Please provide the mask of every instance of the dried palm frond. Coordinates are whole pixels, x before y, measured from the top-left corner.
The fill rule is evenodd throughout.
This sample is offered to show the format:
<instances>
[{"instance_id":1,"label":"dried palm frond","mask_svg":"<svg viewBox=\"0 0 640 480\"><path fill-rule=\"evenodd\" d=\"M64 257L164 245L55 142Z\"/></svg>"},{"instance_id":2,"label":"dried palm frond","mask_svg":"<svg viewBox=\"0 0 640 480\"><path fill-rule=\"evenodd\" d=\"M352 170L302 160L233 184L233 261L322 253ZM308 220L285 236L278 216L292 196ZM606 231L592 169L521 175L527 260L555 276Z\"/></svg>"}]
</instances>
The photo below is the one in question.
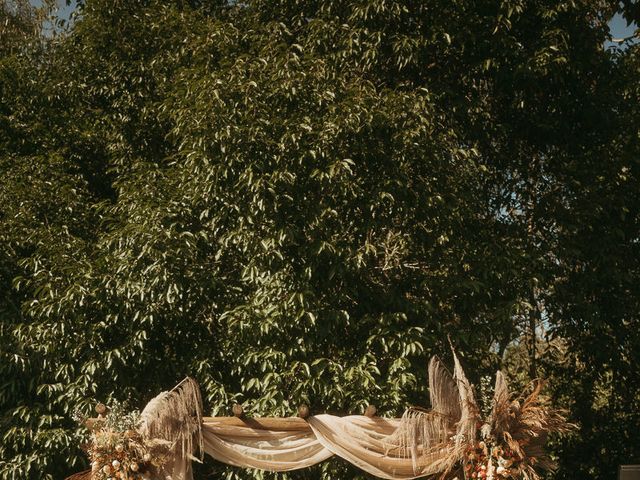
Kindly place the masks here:
<instances>
[{"instance_id":1,"label":"dried palm frond","mask_svg":"<svg viewBox=\"0 0 640 480\"><path fill-rule=\"evenodd\" d=\"M76 473L66 478L65 480L91 480L92 472L91 470L87 470L82 472Z\"/></svg>"},{"instance_id":2,"label":"dried palm frond","mask_svg":"<svg viewBox=\"0 0 640 480\"><path fill-rule=\"evenodd\" d=\"M550 407L541 396L541 392L544 385L543 381L538 380L533 383L533 388L530 394L510 402L508 410L502 410L494 416L493 421L496 438L505 442L514 453L521 459L522 477L526 480L536 480L540 478L533 467L544 470L552 470L555 465L545 452L544 445L549 434L567 432L575 428L575 425L568 423L565 418L566 412L562 410Z\"/></svg>"},{"instance_id":3,"label":"dried palm frond","mask_svg":"<svg viewBox=\"0 0 640 480\"><path fill-rule=\"evenodd\" d=\"M457 421L455 434L452 438L452 447L449 454L447 468L443 474L443 477L453 470L454 467L464 459L467 452L471 445L475 443L480 416L479 409L475 399L473 389L464 372L453 347L452 348L454 363L454 378L458 392L458 402L460 410L460 416Z\"/></svg>"},{"instance_id":4,"label":"dried palm frond","mask_svg":"<svg viewBox=\"0 0 640 480\"><path fill-rule=\"evenodd\" d=\"M480 420L480 413L474 394L473 389L465 374L454 350L452 348L454 361L454 378L457 384L459 395L459 400L461 415L457 425L456 438L456 445L464 448L467 443L475 440L477 433L477 426Z\"/></svg>"},{"instance_id":5,"label":"dried palm frond","mask_svg":"<svg viewBox=\"0 0 640 480\"><path fill-rule=\"evenodd\" d=\"M431 466L437 463L441 464L439 468L433 470L439 471L447 469L449 462L448 458L450 446L449 441L452 433L451 424L451 418L434 411L430 411L415 407L406 410L396 431L384 440L387 447L387 455L404 458L411 458L414 471L418 473L423 460L428 459Z\"/></svg>"},{"instance_id":6,"label":"dried palm frond","mask_svg":"<svg viewBox=\"0 0 640 480\"><path fill-rule=\"evenodd\" d=\"M458 419L461 415L460 405L458 400L459 396L458 388L452 375L437 356L433 356L430 361L428 369L429 383L429 391L432 410L452 419Z\"/></svg>"},{"instance_id":7,"label":"dried palm frond","mask_svg":"<svg viewBox=\"0 0 640 480\"><path fill-rule=\"evenodd\" d=\"M491 433L498 437L502 437L504 433L509 431L511 418L511 399L507 383L505 377L502 372L497 371L496 376L492 409L490 417L487 422L491 428Z\"/></svg>"},{"instance_id":8,"label":"dried palm frond","mask_svg":"<svg viewBox=\"0 0 640 480\"><path fill-rule=\"evenodd\" d=\"M510 394L506 379L502 372L497 372L491 411L489 418L483 420L474 395L474 391L463 370L453 347L454 372L453 377L436 356L432 358L429 365L429 387L432 410L415 407L407 409L394 433L385 439L390 454L412 459L415 474L424 470L426 462L430 464L429 472L438 471L440 479L451 478L459 473L458 467L469 462L477 463L477 455L483 456L491 470L494 452L506 452L509 465L513 464L513 470L522 480L539 480L537 469L553 469L553 463L543 449L548 434L556 432L566 432L574 427L565 421L563 411L549 407L541 398L542 382L535 382L531 393L514 399ZM507 461L498 454L500 461Z\"/></svg>"},{"instance_id":9,"label":"dried palm frond","mask_svg":"<svg viewBox=\"0 0 640 480\"><path fill-rule=\"evenodd\" d=\"M455 364L454 377L444 366L438 357L432 357L429 366L429 381L432 410L425 410L414 406L406 410L396 431L385 440L389 452L412 459L414 471L418 472L420 460L430 459L438 463L442 478L446 478L463 458L469 443L475 439L478 410L471 387L454 353Z\"/></svg>"},{"instance_id":10,"label":"dried palm frond","mask_svg":"<svg viewBox=\"0 0 640 480\"><path fill-rule=\"evenodd\" d=\"M150 401L141 413L138 431L147 442L167 441L171 443L171 456L174 460L174 465L167 467L186 472L179 474L185 478L191 478L190 467L190 460L200 460L193 455L199 450L201 459L204 451L201 427L202 423L202 401L199 387L196 381L187 377L170 391L164 391Z\"/></svg>"}]
</instances>

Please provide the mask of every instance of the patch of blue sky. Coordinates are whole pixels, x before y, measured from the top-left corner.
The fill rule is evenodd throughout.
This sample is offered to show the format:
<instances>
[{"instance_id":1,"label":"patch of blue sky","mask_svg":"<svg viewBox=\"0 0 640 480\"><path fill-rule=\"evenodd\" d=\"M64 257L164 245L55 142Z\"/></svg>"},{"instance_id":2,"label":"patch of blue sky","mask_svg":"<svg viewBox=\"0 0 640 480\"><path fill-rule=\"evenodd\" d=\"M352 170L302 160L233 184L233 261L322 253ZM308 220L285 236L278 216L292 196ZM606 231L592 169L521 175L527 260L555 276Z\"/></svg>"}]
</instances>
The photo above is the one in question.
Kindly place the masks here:
<instances>
[{"instance_id":1,"label":"patch of blue sky","mask_svg":"<svg viewBox=\"0 0 640 480\"><path fill-rule=\"evenodd\" d=\"M625 48L632 44L636 44L640 42L640 34L639 27L635 23L629 24L627 22L620 14L616 14L609 23L609 27L612 40L605 42L605 48L616 47Z\"/></svg>"},{"instance_id":2,"label":"patch of blue sky","mask_svg":"<svg viewBox=\"0 0 640 480\"><path fill-rule=\"evenodd\" d=\"M56 8L54 12L55 19L52 20L45 23L44 28L46 35L52 35L56 32L63 30L65 25L70 25L72 22L72 15L76 8L76 0L56 0L55 2ZM30 4L35 7L42 7L44 1L40 0L29 0Z\"/></svg>"}]
</instances>

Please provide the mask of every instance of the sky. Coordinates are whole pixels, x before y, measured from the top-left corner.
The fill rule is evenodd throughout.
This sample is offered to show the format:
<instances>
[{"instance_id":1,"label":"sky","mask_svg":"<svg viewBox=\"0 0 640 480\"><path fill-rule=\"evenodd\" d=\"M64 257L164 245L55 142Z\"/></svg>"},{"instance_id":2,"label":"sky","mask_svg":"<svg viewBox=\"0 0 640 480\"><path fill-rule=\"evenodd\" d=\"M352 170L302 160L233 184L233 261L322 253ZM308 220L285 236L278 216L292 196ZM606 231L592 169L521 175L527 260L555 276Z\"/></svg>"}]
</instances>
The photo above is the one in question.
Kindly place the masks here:
<instances>
[{"instance_id":1,"label":"sky","mask_svg":"<svg viewBox=\"0 0 640 480\"><path fill-rule=\"evenodd\" d=\"M75 1L71 1L70 5L66 6L66 1L63 0L58 2L60 6L60 8L59 15L64 18L68 18L75 7Z\"/></svg>"},{"instance_id":2,"label":"sky","mask_svg":"<svg viewBox=\"0 0 640 480\"><path fill-rule=\"evenodd\" d=\"M626 21L620 14L616 14L613 18L609 23L609 26L611 34L614 39L619 39L628 37L634 34L635 31L638 27L634 24L628 26ZM605 45L607 47L614 45L612 42L606 42ZM637 37L634 39L634 43L640 41Z\"/></svg>"},{"instance_id":3,"label":"sky","mask_svg":"<svg viewBox=\"0 0 640 480\"><path fill-rule=\"evenodd\" d=\"M628 26L626 20L618 13L609 23L609 27L613 37L616 38L626 37L632 35L635 30L634 25Z\"/></svg>"}]
</instances>

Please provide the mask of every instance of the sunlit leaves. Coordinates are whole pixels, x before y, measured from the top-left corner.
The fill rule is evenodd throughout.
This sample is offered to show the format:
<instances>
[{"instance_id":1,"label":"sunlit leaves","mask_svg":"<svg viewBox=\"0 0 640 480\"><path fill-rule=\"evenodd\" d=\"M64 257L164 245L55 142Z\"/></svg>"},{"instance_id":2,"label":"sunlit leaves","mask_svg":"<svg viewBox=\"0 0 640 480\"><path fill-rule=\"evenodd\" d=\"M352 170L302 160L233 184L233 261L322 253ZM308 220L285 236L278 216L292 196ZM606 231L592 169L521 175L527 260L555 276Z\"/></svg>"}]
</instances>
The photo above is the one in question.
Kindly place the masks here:
<instances>
[{"instance_id":1,"label":"sunlit leaves","mask_svg":"<svg viewBox=\"0 0 640 480\"><path fill-rule=\"evenodd\" d=\"M89 414L93 399L125 398L139 405L188 374L199 380L209 412L223 416L235 401L254 415L293 415L301 402L314 412L359 413L372 402L383 415L399 415L409 403L426 406L426 357L446 351L448 333L479 375L498 366L507 346L522 333L523 319L539 305L531 295L534 285L544 301L546 325L575 340L575 358L620 367L625 381L633 381L631 339L635 293L637 140L633 127L637 112L637 51L613 56L602 50L606 12L599 2L422 2L386 0L345 1L159 2L87 1L71 33L27 55L4 49L0 61L0 373L1 478L57 478L82 463L69 416L76 407ZM357 478L358 473L338 460L302 474L306 478ZM585 386L563 371L560 397ZM596 338L617 338L620 348L597 348ZM220 477L233 478L237 471L211 464ZM247 471L239 476L262 478L270 475ZM607 76L613 67L621 76L614 82ZM576 405L576 416L592 418Z\"/></svg>"}]
</instances>

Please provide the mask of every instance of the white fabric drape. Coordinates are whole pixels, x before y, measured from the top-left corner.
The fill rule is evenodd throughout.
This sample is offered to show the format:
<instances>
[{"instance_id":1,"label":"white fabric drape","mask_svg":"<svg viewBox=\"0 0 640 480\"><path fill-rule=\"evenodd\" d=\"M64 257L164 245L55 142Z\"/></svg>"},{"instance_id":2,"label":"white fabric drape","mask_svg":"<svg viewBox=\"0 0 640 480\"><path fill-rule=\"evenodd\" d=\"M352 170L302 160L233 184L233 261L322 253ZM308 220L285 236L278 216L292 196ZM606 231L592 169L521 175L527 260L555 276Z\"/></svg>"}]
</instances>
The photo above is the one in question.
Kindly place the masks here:
<instances>
[{"instance_id":1,"label":"white fabric drape","mask_svg":"<svg viewBox=\"0 0 640 480\"><path fill-rule=\"evenodd\" d=\"M312 432L298 432L265 430L233 426L215 426L205 421L203 425L204 448L206 453L219 461L236 466L261 469L272 471L287 471L304 468L323 461L332 456L331 452L324 448Z\"/></svg>"},{"instance_id":2,"label":"white fabric drape","mask_svg":"<svg viewBox=\"0 0 640 480\"><path fill-rule=\"evenodd\" d=\"M273 471L287 471L305 468L325 460L333 455L339 456L367 472L380 478L401 480L429 476L438 474L438 455L425 456L417 463L406 455L394 455L383 440L397 429L399 420L375 418L357 415L344 417L328 415L318 415L307 418L307 423L300 426L285 425L268 429L258 428L249 422L245 425L231 425L219 422L214 418L205 418L203 425L204 448L206 453L221 462L241 467L255 468Z\"/></svg>"}]
</instances>

